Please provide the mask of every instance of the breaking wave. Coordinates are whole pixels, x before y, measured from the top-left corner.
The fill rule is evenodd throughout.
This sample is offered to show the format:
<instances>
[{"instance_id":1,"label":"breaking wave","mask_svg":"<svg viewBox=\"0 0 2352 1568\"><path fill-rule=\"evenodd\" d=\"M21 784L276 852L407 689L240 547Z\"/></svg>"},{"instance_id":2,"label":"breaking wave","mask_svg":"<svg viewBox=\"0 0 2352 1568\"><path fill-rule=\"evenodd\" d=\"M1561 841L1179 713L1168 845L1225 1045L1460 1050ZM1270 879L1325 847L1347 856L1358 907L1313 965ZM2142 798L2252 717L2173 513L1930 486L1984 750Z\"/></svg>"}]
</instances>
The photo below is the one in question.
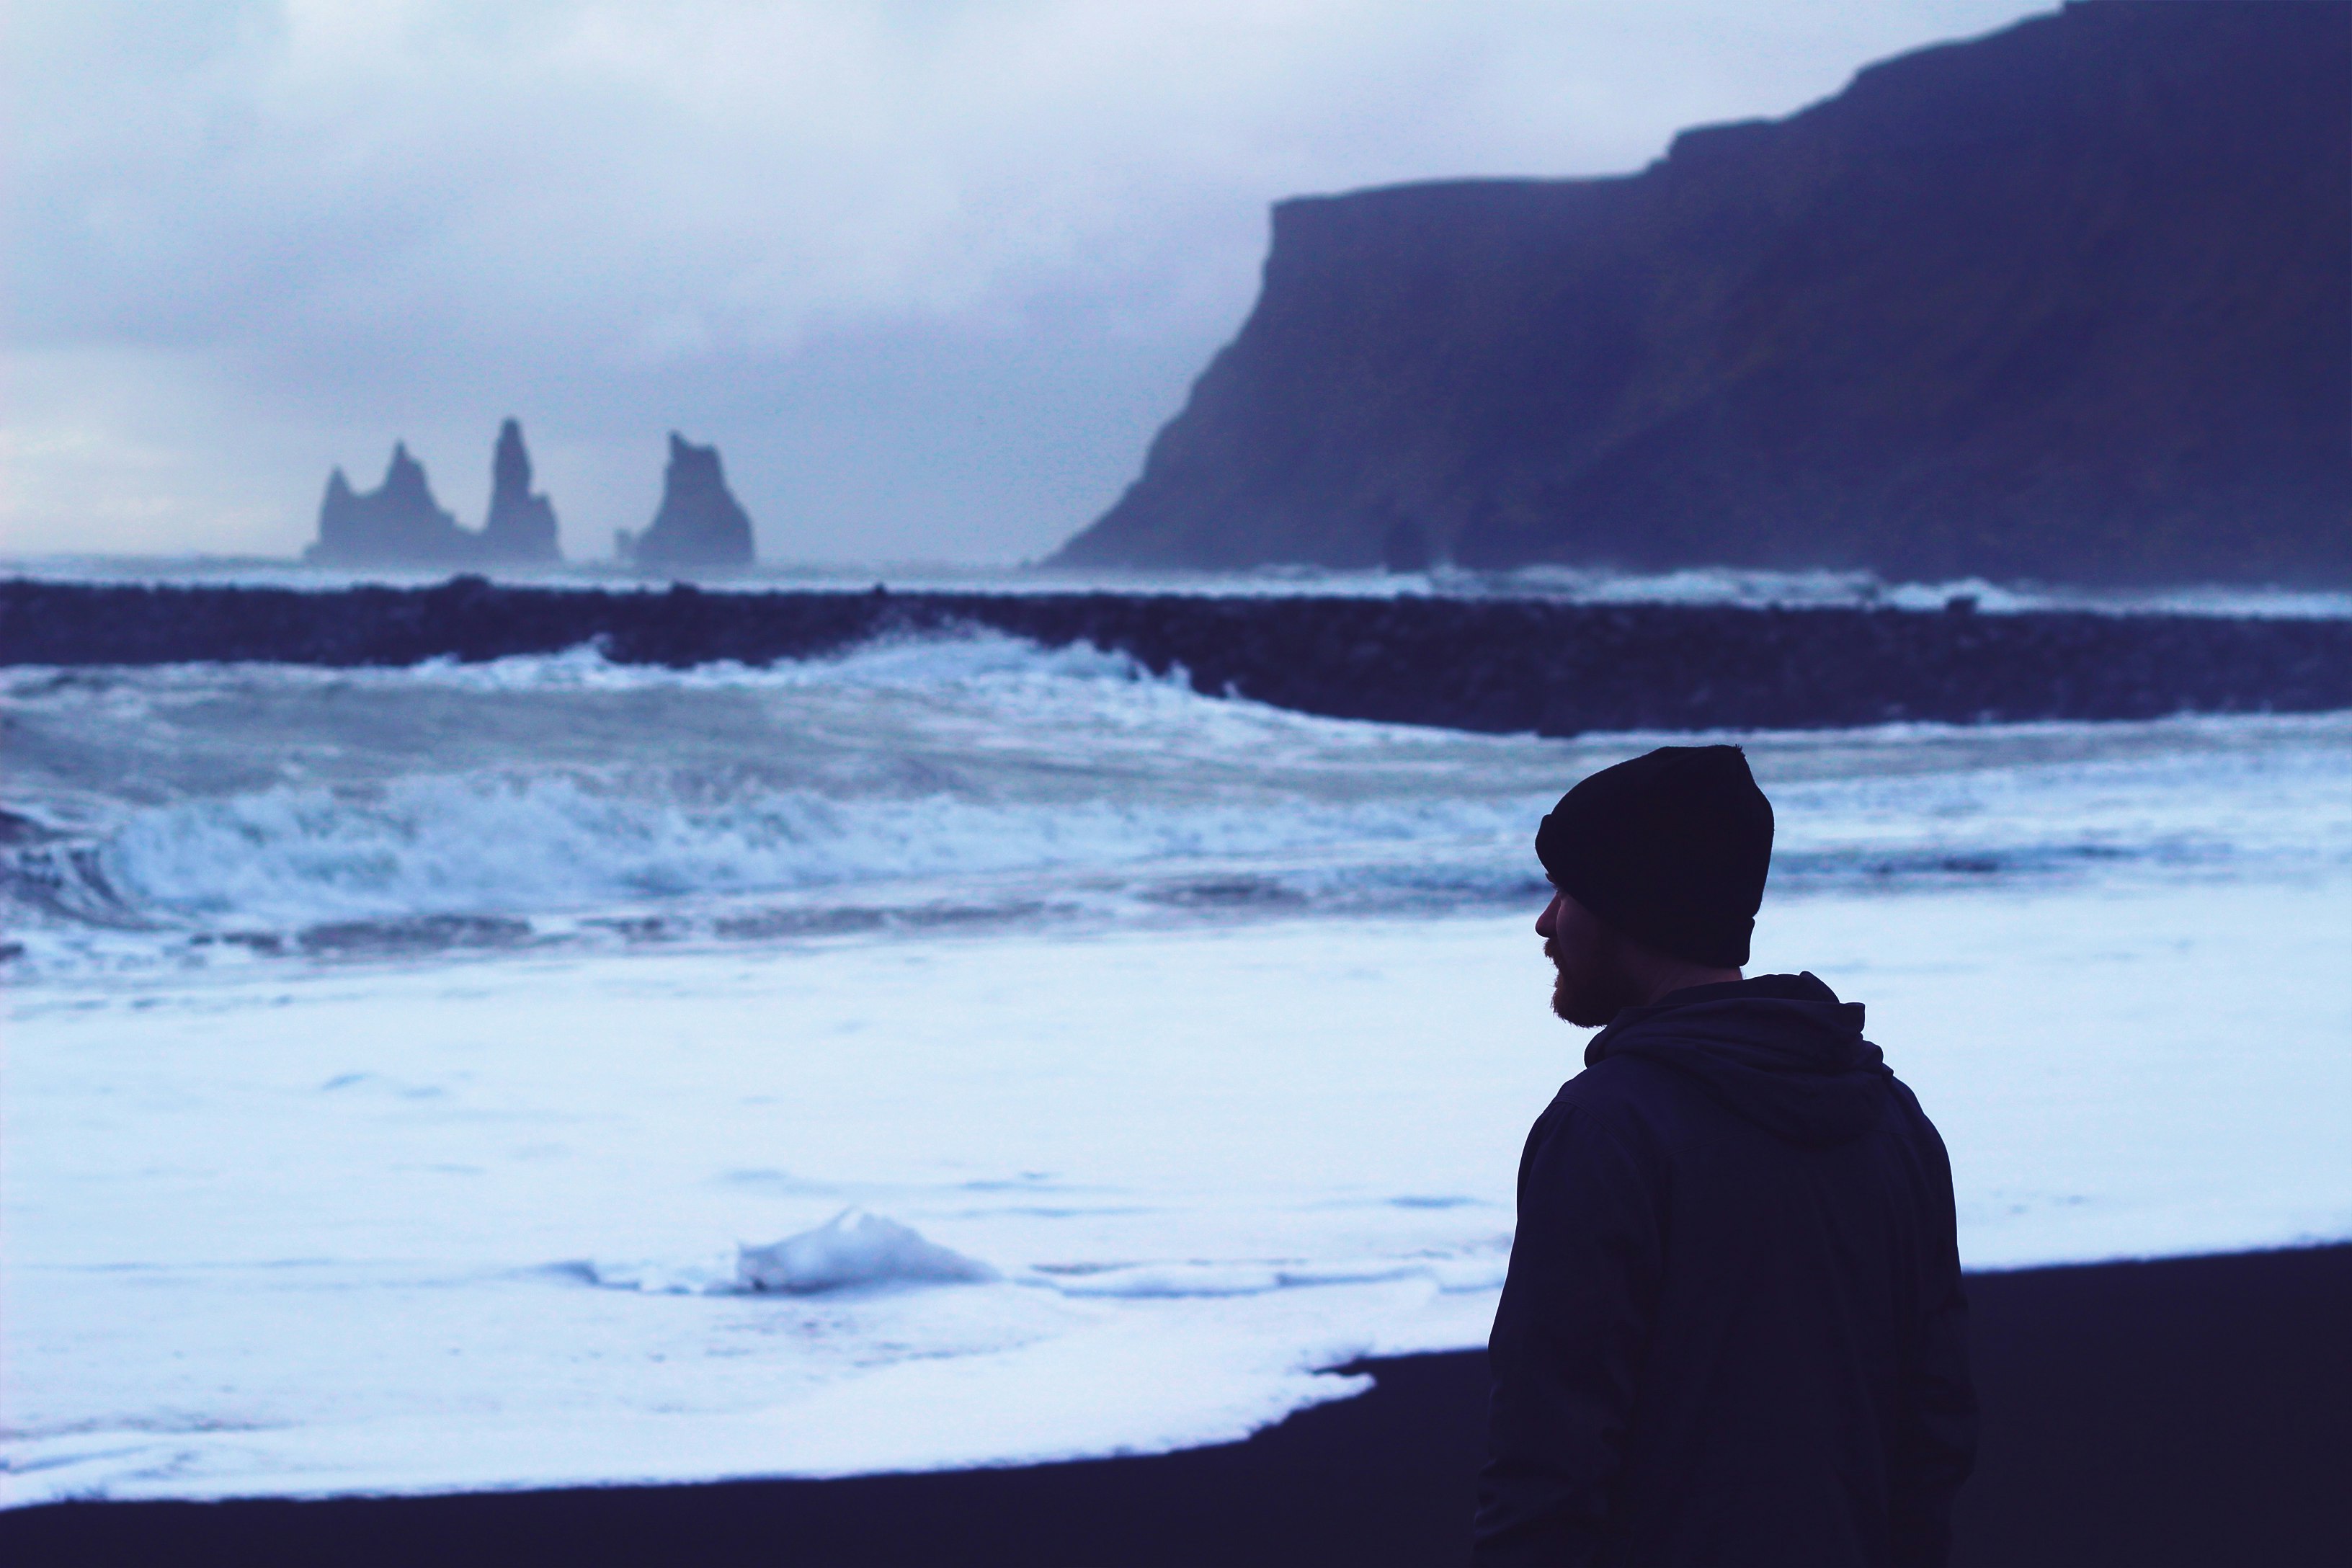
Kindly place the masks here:
<instances>
[{"instance_id":1,"label":"breaking wave","mask_svg":"<svg viewBox=\"0 0 2352 1568\"><path fill-rule=\"evenodd\" d=\"M1318 911L1412 912L1535 898L1542 886L1527 846L1532 825L1568 781L1667 737L1619 735L1555 741L1334 721L1192 691L1181 673L1156 678L1123 655L978 634L879 643L819 660L680 669L611 664L593 652L388 669L206 666L0 672L12 730L0 830L0 955L33 965L264 956L380 957L562 941L776 940L1011 921L1221 920ZM1739 736L1782 808L1775 886L1898 885L2352 858L2339 800L2352 774L2352 715L1952 728L1930 725Z\"/></svg>"},{"instance_id":2,"label":"breaking wave","mask_svg":"<svg viewBox=\"0 0 2352 1568\"><path fill-rule=\"evenodd\" d=\"M1524 818L1467 802L1303 804L1288 812L1106 800L1031 803L979 800L946 793L899 798L841 798L805 789L725 788L707 780L607 781L562 776L404 780L360 798L326 790L282 788L220 800L179 803L140 814L93 852L91 889L121 889L148 909L180 916L291 921L379 917L439 910L566 910L702 894L729 895L1172 861L1280 856L1346 847L1496 837Z\"/></svg>"}]
</instances>

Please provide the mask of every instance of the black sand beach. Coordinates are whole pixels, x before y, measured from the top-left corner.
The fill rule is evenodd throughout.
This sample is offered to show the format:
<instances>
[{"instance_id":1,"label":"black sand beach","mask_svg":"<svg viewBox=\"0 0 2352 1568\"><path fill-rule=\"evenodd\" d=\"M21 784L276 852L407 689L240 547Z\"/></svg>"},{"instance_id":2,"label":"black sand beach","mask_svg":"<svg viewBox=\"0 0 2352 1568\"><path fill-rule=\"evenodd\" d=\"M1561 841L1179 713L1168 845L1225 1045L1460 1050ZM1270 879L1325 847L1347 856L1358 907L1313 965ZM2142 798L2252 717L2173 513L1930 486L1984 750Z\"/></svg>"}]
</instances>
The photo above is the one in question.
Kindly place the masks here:
<instances>
[{"instance_id":1,"label":"black sand beach","mask_svg":"<svg viewBox=\"0 0 2352 1568\"><path fill-rule=\"evenodd\" d=\"M81 1563L397 1564L772 1564L1055 1568L1256 1564L1440 1564L1461 1562L1484 1419L1484 1355L1468 1352L1369 1363L1378 1385L1364 1396L1302 1413L1244 1443L1162 1456L950 1474L404 1499L179 1504L69 1503L0 1514L0 1559L18 1568ZM1975 1276L1970 1282L1985 1438L1978 1474L1961 1496L1956 1563L1976 1568L2336 1568L2352 1555L2352 1244L2306 1249Z\"/></svg>"}]
</instances>

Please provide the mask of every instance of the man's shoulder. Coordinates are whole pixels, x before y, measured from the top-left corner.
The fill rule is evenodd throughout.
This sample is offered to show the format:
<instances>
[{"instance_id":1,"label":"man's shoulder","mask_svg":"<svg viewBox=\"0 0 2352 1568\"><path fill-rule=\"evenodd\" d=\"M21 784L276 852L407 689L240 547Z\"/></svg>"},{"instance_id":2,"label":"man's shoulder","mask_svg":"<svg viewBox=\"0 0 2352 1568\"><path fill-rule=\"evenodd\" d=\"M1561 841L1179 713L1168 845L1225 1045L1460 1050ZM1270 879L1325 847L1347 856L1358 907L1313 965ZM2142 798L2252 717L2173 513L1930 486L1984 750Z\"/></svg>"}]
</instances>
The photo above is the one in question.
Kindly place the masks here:
<instances>
[{"instance_id":1,"label":"man's shoulder","mask_svg":"<svg viewBox=\"0 0 2352 1568\"><path fill-rule=\"evenodd\" d=\"M1673 1100L1701 1091L1683 1074L1671 1068L1636 1055L1612 1055L1590 1065L1561 1086L1546 1115L1562 1115L1572 1111L1580 1121L1602 1124L1633 1121L1664 1100Z\"/></svg>"},{"instance_id":2,"label":"man's shoulder","mask_svg":"<svg viewBox=\"0 0 2352 1568\"><path fill-rule=\"evenodd\" d=\"M1948 1157L1939 1132L1912 1089L1897 1077L1889 1072L1886 1079L1888 1089L1896 1113L1895 1120L1906 1142L1928 1151L1937 1165L1943 1169L1948 1181Z\"/></svg>"}]
</instances>

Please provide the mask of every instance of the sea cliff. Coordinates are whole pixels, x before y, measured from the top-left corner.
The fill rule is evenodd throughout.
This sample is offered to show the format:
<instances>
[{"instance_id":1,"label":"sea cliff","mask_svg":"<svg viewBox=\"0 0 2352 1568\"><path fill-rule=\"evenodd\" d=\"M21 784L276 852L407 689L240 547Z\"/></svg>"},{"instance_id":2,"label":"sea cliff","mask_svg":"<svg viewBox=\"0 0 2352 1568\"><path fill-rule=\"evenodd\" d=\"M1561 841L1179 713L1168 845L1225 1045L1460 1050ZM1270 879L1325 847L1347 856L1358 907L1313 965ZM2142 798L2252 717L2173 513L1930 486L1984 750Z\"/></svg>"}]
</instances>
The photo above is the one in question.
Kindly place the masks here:
<instances>
[{"instance_id":1,"label":"sea cliff","mask_svg":"<svg viewBox=\"0 0 2352 1568\"><path fill-rule=\"evenodd\" d=\"M1412 568L1433 558L1487 567L1531 563L1868 567L1892 577L1989 576L2097 583L2352 581L2352 8L2339 4L2150 5L2102 0L1864 68L1843 93L1790 118L1688 131L1651 168L1622 179L1453 181L1290 201L1276 207L1260 299L1239 335L1210 364L1119 502L1059 552L1069 564L1231 568L1274 562Z\"/></svg>"}]
</instances>

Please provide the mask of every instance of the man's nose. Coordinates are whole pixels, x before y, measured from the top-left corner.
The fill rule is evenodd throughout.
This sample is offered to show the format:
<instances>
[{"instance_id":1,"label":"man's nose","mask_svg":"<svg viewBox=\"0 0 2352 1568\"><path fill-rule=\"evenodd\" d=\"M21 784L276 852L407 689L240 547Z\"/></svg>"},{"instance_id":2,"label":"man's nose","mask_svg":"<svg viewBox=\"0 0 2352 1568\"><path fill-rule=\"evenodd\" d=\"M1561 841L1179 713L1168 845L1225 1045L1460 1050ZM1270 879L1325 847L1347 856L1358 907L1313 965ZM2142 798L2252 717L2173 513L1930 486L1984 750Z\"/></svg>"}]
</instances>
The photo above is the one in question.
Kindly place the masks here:
<instances>
[{"instance_id":1,"label":"man's nose","mask_svg":"<svg viewBox=\"0 0 2352 1568\"><path fill-rule=\"evenodd\" d=\"M1549 941L1556 933L1556 917L1559 901L1559 896L1557 892L1538 917L1535 929L1538 935Z\"/></svg>"}]
</instances>

